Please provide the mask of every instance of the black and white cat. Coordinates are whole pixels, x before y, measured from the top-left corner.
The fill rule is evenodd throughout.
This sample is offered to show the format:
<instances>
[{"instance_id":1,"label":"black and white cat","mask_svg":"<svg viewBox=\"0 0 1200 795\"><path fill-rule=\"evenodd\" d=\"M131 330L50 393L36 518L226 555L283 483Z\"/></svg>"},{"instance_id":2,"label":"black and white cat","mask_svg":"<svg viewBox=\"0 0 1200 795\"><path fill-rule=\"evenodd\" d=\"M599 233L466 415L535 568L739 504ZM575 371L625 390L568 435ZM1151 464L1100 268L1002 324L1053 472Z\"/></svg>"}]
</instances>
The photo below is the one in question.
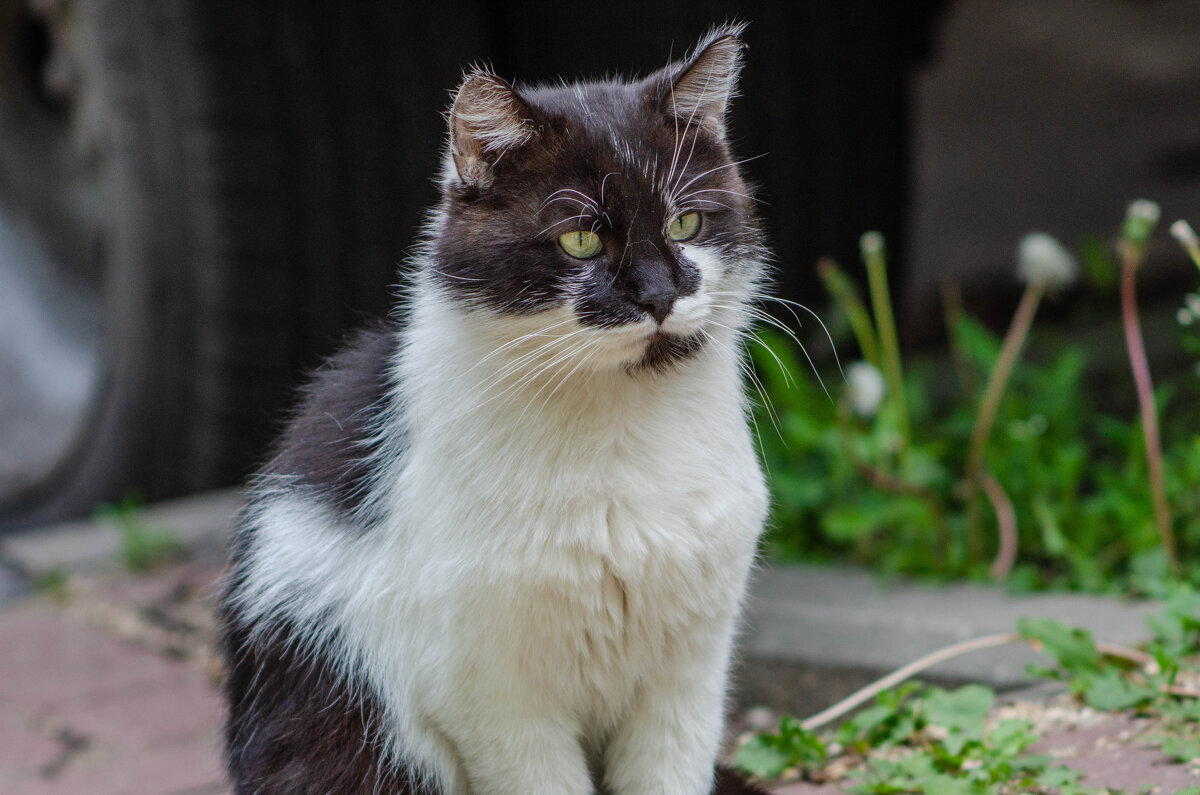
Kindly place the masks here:
<instances>
[{"instance_id":1,"label":"black and white cat","mask_svg":"<svg viewBox=\"0 0 1200 795\"><path fill-rule=\"evenodd\" d=\"M703 795L710 792L760 792L727 770L715 771L733 638L768 499L749 431L741 373L744 337L766 254L749 195L727 146L724 118L741 63L740 26L718 28L686 59L637 82L609 81L518 90L485 70L469 72L452 102L442 199L415 260L402 319L364 334L316 374L272 461L257 481L236 539L222 611L229 675L228 762L238 793L438 793L442 795Z\"/></svg>"}]
</instances>

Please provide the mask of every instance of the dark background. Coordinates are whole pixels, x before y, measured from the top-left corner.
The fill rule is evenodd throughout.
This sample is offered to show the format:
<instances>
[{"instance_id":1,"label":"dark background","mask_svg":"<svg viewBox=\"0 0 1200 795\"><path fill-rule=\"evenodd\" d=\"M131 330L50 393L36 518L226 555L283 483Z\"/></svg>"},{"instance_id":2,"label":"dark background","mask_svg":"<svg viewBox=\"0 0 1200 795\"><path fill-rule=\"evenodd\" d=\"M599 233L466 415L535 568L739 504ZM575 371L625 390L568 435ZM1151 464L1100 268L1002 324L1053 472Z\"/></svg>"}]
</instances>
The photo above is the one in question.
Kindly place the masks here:
<instances>
[{"instance_id":1,"label":"dark background","mask_svg":"<svg viewBox=\"0 0 1200 795\"><path fill-rule=\"evenodd\" d=\"M147 500L238 481L261 460L304 373L332 351L347 330L391 309L400 267L433 200L445 131L442 115L465 66L483 61L517 84L611 74L644 75L686 52L714 23L748 20L746 68L731 119L732 143L762 198L780 295L820 310L825 299L813 273L817 257L833 256L856 276L859 235L873 228L887 237L901 333L909 350L942 336L939 288L948 281L961 285L967 310L1002 328L1020 291L1011 264L1017 239L1033 229L1052 232L1074 249L1108 246L1129 199L1158 198L1166 217L1200 221L1200 4L1192 0L982 0L520 4L469 2L244 3L227 0L0 0L0 528L76 515L135 491ZM1160 234L1142 279L1143 294L1172 312L1196 277L1173 242ZM1044 314L1072 320L1080 334L1097 331L1071 307L1094 303L1097 317L1117 317L1111 295L1080 289ZM1100 330L1098 348L1120 350L1120 340Z\"/></svg>"}]
</instances>

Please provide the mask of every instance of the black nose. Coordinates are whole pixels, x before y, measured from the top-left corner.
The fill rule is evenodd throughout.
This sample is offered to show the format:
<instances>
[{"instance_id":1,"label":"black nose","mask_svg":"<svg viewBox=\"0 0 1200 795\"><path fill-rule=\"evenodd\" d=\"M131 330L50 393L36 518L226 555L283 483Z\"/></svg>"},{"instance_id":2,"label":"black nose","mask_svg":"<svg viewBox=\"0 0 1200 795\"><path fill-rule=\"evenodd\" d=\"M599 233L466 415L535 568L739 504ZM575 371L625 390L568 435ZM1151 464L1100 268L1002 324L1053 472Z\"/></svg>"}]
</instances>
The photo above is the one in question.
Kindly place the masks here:
<instances>
[{"instance_id":1,"label":"black nose","mask_svg":"<svg viewBox=\"0 0 1200 795\"><path fill-rule=\"evenodd\" d=\"M664 322L678 296L677 288L670 264L663 257L645 256L635 263L630 273L630 296L636 305L647 312L660 324Z\"/></svg>"},{"instance_id":2,"label":"black nose","mask_svg":"<svg viewBox=\"0 0 1200 795\"><path fill-rule=\"evenodd\" d=\"M658 324L662 324L670 312L677 295L673 287L668 288L640 291L636 297L636 302L638 306L648 312Z\"/></svg>"}]
</instances>

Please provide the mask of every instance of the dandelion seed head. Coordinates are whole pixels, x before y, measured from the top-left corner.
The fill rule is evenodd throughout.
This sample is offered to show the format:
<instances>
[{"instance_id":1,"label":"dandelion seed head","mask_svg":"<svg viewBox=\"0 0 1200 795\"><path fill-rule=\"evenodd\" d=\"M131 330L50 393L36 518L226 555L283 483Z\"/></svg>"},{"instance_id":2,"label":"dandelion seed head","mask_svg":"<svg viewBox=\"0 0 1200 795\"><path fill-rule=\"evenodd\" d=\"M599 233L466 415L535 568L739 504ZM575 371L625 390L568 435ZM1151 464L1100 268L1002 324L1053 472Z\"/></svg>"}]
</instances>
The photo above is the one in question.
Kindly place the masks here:
<instances>
[{"instance_id":1,"label":"dandelion seed head","mask_svg":"<svg viewBox=\"0 0 1200 795\"><path fill-rule=\"evenodd\" d=\"M1041 232L1032 232L1027 234L1019 241L1017 249L1017 271L1019 279L1027 285L1039 284L1049 290L1056 290L1067 286L1074 282L1078 275L1079 268L1075 259L1061 243L1051 235Z\"/></svg>"},{"instance_id":2,"label":"dandelion seed head","mask_svg":"<svg viewBox=\"0 0 1200 795\"><path fill-rule=\"evenodd\" d=\"M878 412L886 393L886 384L883 374L873 365L863 360L849 365L846 369L846 397L853 411L860 416L866 418L872 417Z\"/></svg>"},{"instance_id":3,"label":"dandelion seed head","mask_svg":"<svg viewBox=\"0 0 1200 795\"><path fill-rule=\"evenodd\" d=\"M1179 324L1183 326L1190 326L1197 319L1187 307L1178 309L1176 317Z\"/></svg>"}]
</instances>

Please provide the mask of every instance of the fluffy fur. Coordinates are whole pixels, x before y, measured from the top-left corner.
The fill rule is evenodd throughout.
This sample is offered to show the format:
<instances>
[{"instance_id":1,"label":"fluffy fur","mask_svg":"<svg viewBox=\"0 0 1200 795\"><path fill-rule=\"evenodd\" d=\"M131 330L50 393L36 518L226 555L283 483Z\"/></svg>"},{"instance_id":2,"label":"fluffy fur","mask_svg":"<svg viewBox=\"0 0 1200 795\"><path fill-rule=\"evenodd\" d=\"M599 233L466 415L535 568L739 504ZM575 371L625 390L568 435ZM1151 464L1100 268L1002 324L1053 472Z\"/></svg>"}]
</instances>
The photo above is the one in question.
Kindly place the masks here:
<instances>
[{"instance_id":1,"label":"fluffy fur","mask_svg":"<svg viewBox=\"0 0 1200 795\"><path fill-rule=\"evenodd\" d=\"M734 632L768 499L748 431L741 371L742 336L762 269L760 234L724 139L723 110L735 82L740 50L736 28L716 30L690 58L637 83L600 83L519 91L485 72L468 74L450 112L450 146L443 198L415 267L405 320L363 334L315 377L272 462L258 480L238 533L223 609L230 678L229 764L238 793L399 793L697 795L757 791L727 770L714 775ZM605 250L590 260L571 260L554 241L576 227L601 233ZM672 218L692 210L703 214L701 232L682 244L663 236Z\"/></svg>"}]
</instances>

